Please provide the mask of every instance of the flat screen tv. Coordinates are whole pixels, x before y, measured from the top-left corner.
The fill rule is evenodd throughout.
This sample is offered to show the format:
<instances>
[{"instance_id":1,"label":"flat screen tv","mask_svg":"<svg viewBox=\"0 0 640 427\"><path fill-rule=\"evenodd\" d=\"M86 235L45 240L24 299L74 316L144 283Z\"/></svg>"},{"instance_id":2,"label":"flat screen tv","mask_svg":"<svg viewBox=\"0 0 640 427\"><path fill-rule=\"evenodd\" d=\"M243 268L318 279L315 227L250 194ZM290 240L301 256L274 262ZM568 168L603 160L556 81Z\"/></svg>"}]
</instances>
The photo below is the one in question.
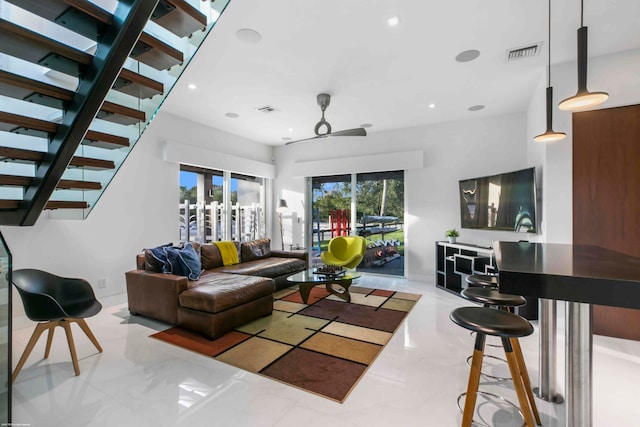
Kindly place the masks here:
<instances>
[{"instance_id":1,"label":"flat screen tv","mask_svg":"<svg viewBox=\"0 0 640 427\"><path fill-rule=\"evenodd\" d=\"M535 167L512 172L477 178L461 180L459 184L460 196L461 222L462 228L502 230L531 233L537 233L535 173Z\"/></svg>"}]
</instances>

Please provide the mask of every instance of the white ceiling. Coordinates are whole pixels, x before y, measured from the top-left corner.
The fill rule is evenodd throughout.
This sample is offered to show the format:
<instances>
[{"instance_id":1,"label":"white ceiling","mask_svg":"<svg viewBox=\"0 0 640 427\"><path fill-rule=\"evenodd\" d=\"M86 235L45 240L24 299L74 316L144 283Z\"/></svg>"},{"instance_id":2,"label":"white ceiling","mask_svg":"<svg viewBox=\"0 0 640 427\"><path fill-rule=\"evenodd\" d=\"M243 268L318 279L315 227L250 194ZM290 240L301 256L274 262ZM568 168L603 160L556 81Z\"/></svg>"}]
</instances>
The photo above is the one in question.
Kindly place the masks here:
<instances>
[{"instance_id":1,"label":"white ceiling","mask_svg":"<svg viewBox=\"0 0 640 427\"><path fill-rule=\"evenodd\" d=\"M333 96L325 116L335 131L357 127L367 122L374 125L367 131L374 132L521 111L525 111L533 91L544 72L547 59L547 0L457 0L441 1L397 0L232 0L212 32L165 102L163 109L173 114L266 144L282 145L284 136L295 140L313 136L313 127L321 116L315 95L325 91ZM585 0L584 24L589 28L589 57L640 47L640 0ZM576 60L576 32L580 24L580 0L554 0L552 4L552 64ZM506 63L506 50L537 43L544 42L541 53L535 57ZM236 36L237 29L252 28L263 36L258 44L243 43ZM482 53L474 62L459 63L454 60L457 53L475 48ZM269 104L279 110L267 115L255 109ZM398 15L402 23L396 27L388 27L386 19ZM470 112L467 107L478 104L487 105L483 111ZM197 84L198 90L187 89L189 83ZM238 118L225 117L230 112L239 114ZM436 103L436 109L428 108L429 103Z\"/></svg>"}]
</instances>

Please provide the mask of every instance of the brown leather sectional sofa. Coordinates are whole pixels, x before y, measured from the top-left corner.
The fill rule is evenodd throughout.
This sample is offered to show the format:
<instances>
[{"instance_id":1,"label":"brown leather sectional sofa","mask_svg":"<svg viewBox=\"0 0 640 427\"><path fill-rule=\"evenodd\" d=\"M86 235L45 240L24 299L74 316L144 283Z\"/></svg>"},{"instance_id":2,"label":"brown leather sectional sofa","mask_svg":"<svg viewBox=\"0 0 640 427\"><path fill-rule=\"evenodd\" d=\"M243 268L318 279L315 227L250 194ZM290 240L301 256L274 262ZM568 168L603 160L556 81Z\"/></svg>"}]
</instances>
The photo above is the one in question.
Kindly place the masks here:
<instances>
[{"instance_id":1,"label":"brown leather sectional sofa","mask_svg":"<svg viewBox=\"0 0 640 427\"><path fill-rule=\"evenodd\" d=\"M220 252L215 244L193 245L200 253L203 272L198 280L192 281L185 277L153 271L149 251L136 256L137 269L126 273L126 280L129 310L134 315L141 315L159 320L197 332L213 339L238 326L260 317L270 315L273 309L273 291L287 287L286 277L297 272L305 270L308 265L308 254L271 250L269 238L239 243L239 264L224 266Z\"/></svg>"}]
</instances>

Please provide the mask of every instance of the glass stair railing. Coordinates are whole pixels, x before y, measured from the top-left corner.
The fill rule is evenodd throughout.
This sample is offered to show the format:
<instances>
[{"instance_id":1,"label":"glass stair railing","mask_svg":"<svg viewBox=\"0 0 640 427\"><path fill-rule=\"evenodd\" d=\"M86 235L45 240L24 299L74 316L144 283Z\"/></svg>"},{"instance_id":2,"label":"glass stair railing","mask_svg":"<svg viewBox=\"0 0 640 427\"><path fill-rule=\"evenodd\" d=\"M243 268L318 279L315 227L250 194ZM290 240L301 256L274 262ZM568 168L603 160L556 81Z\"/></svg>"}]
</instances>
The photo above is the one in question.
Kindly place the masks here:
<instances>
[{"instance_id":1,"label":"glass stair railing","mask_svg":"<svg viewBox=\"0 0 640 427\"><path fill-rule=\"evenodd\" d=\"M12 256L1 232L0 234L0 425L11 425L11 387L12 361L11 357L12 353L12 288L11 284L12 276Z\"/></svg>"},{"instance_id":2,"label":"glass stair railing","mask_svg":"<svg viewBox=\"0 0 640 427\"><path fill-rule=\"evenodd\" d=\"M162 0L148 13L137 11L136 19L144 18L142 31L137 31L134 38L124 36L124 31L132 31L126 22L131 15L123 17L123 10L133 9L143 0L123 0L121 4L114 0L0 0L0 225L33 225L44 208L51 218L82 219L87 217L197 50L230 0ZM117 63L109 59L118 46L128 46L129 57ZM104 78L99 67L103 63L105 76L111 69L112 79ZM119 34L114 29L121 22L125 21ZM95 108L80 108L82 101ZM92 114L83 121L82 114Z\"/></svg>"}]
</instances>

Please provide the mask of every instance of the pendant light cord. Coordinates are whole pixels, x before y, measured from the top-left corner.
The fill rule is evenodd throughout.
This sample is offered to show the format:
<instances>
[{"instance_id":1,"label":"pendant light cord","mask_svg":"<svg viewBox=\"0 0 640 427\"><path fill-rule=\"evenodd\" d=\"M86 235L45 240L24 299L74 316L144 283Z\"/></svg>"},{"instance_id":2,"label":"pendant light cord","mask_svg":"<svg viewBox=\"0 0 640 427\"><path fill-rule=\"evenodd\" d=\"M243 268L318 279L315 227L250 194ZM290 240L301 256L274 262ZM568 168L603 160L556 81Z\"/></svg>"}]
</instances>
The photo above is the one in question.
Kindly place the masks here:
<instances>
[{"instance_id":1,"label":"pendant light cord","mask_svg":"<svg viewBox=\"0 0 640 427\"><path fill-rule=\"evenodd\" d=\"M550 66L551 44L551 0L549 0L548 3L548 87L552 86L551 85L550 74Z\"/></svg>"},{"instance_id":2,"label":"pendant light cord","mask_svg":"<svg viewBox=\"0 0 640 427\"><path fill-rule=\"evenodd\" d=\"M584 0L581 0L581 27L583 27L584 9Z\"/></svg>"}]
</instances>

